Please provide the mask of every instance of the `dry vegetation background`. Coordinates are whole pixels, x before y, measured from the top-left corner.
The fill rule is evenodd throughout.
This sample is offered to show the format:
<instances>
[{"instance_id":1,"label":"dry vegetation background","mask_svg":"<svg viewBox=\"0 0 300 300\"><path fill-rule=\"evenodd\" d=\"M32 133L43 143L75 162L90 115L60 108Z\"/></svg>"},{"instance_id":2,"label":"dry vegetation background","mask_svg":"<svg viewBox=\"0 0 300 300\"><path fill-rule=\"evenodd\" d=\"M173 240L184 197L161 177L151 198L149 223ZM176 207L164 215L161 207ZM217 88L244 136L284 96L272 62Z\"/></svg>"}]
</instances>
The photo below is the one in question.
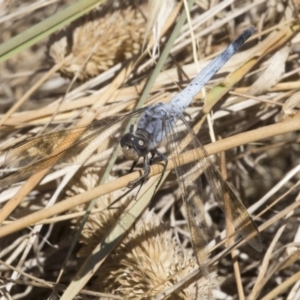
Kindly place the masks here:
<instances>
[{"instance_id":1,"label":"dry vegetation background","mask_svg":"<svg viewBox=\"0 0 300 300\"><path fill-rule=\"evenodd\" d=\"M159 55L151 59L148 50L141 55L148 18L152 27L152 17L159 14L149 9L146 1L114 1L112 5L105 5L13 56L0 64L0 149L4 162L5 152L18 143L38 134L89 123L95 119L118 115L133 110L143 98L149 104L167 101L193 78L206 62L218 53L244 29L254 25L257 31L246 44L206 86L205 105L200 94L186 111L186 117L191 124L201 123L201 129L196 131L203 145L211 142L207 121L201 122L208 112L213 112L213 125L215 136L225 138L239 134L226 147L226 164L229 180L237 189L260 229L264 250L260 254L246 244L241 245L231 254L222 252L226 247L218 244L225 227L225 218L213 199L208 186L204 186L206 217L209 229L211 258L214 262L210 282L198 273L191 246L180 193L174 172L170 173L152 200L150 206L97 269L91 253L103 237L114 225L125 208L133 202L135 192L124 195L126 186L137 174L126 175L132 165L121 157L113 167L107 181L114 181L112 185L102 184L106 164L96 158L78 171L66 166L55 167L39 185L43 172L33 177L18 192L20 184L6 188L1 194L0 263L1 299L57 299L67 290L62 299L70 299L73 291L80 292L77 299L206 299L211 284L213 292L211 299L300 299L299 226L299 141L300 117L299 46L300 38L299 1L207 1L197 0L190 10L191 28L185 23L173 45L169 45L168 40L184 8L174 3L173 12L164 23L163 36L159 45ZM1 44L27 29L75 3L75 1L2 1L0 13ZM94 208L82 230L79 225L91 199L95 199ZM158 76L147 94L144 89L154 70L159 70ZM160 70L157 61L167 47L171 47ZM151 200L151 185L145 187L145 199ZM69 254L77 233L80 241ZM59 207L54 204L66 199L68 204ZM6 174L10 167L3 164L2 174ZM53 206L52 210L44 215L42 209ZM268 138L262 139L263 133L268 133ZM120 201L107 207L120 197ZM8 235L4 228L12 229ZM246 133L254 129L252 136Z\"/></svg>"}]
</instances>

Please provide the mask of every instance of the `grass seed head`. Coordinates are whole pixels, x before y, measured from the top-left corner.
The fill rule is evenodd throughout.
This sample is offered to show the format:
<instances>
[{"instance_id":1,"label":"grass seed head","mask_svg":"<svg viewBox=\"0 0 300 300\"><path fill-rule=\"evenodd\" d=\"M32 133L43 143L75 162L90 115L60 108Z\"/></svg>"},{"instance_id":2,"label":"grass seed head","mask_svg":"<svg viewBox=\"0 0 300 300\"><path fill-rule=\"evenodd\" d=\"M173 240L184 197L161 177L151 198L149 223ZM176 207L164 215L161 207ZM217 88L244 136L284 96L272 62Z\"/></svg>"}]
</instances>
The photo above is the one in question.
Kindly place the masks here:
<instances>
[{"instance_id":1,"label":"grass seed head","mask_svg":"<svg viewBox=\"0 0 300 300\"><path fill-rule=\"evenodd\" d=\"M118 63L122 63L140 52L143 43L146 24L146 20L143 13L146 8L146 4L140 1L135 1L126 3L116 8L111 5L106 4L96 9L72 23L65 29L52 35L49 40L47 50L47 55L52 65L60 63L67 57L69 58L62 66L60 70L61 75L68 78L76 77L78 80L83 81L96 76Z\"/></svg>"}]
</instances>

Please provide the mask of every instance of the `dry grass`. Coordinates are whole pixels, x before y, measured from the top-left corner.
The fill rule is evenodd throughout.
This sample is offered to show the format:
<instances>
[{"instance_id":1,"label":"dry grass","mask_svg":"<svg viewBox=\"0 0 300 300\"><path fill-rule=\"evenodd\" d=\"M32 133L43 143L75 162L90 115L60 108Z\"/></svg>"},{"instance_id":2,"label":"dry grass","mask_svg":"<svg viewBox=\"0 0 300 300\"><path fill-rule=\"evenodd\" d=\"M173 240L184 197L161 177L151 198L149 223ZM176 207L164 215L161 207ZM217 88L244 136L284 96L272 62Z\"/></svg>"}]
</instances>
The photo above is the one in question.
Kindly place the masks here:
<instances>
[{"instance_id":1,"label":"dry grass","mask_svg":"<svg viewBox=\"0 0 300 300\"><path fill-rule=\"evenodd\" d=\"M93 156L86 153L91 163L81 167L60 165L51 171L47 169L37 173L24 183L8 187L0 195L1 206L0 219L3 225L0 229L1 245L1 299L44 299L65 293L63 300L79 289L81 299L139 299L149 297L153 299L202 299L213 289L212 299L300 299L299 246L299 131L300 127L299 100L299 1L225 1L215 5L208 1L198 1L190 11L190 23L183 26L160 71L157 61L169 47L168 40L183 8L173 6L174 14L169 17L161 30L164 35L160 42L158 56L150 58L151 49L142 53L142 45L154 45L144 40L147 29L146 18L153 19L142 0L129 7L126 2L99 9L49 38L18 54L0 65L1 124L0 149L4 161L6 150L34 135L88 123L92 121L132 111L145 98L147 105L167 101L193 78L206 62L217 54L244 29L253 25L258 30L247 43L208 84L204 103L200 94L186 111L186 116L203 144L208 144L215 136L218 141L207 146L207 152L213 154L228 150L222 160L222 170L227 170L229 180L237 189L260 229L264 251L258 253L245 243L239 243L231 253L224 245L225 219L204 182L205 210L210 240L209 244L211 271L210 280L201 277L194 258L179 189L170 161L168 172L146 211L156 185L155 176L148 181L135 201L136 190L127 194L127 184L139 176L140 172L127 174L131 164L120 157L109 171L107 162L99 159L105 150L112 148L110 144L100 144L102 151ZM3 13L0 17L1 39L6 40L70 5L72 1L44 2L44 6L37 8L35 2L23 1L23 8L9 1L1 5ZM146 95L144 89L154 69L160 72ZM93 207L86 223L79 228L92 199ZM163 170L161 165L152 165L151 175L156 175ZM96 247L108 249L102 257L97 256ZM114 241L106 242L112 237L108 232L118 235ZM9 166L3 165L2 174L10 171ZM213 120L212 126L208 126L207 115ZM136 221L135 217L144 211L142 217ZM192 153L185 153L186 159L190 159Z\"/></svg>"}]
</instances>

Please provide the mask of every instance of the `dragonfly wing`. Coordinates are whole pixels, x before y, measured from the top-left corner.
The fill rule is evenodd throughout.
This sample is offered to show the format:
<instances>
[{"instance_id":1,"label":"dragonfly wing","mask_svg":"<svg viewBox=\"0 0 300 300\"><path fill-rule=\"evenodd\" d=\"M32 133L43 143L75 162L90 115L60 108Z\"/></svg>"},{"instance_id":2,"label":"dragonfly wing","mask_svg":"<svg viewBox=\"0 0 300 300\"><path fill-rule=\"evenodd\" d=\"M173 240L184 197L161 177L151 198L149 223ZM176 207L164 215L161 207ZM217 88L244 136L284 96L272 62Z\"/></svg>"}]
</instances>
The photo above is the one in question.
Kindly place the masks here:
<instances>
[{"instance_id":1,"label":"dragonfly wing","mask_svg":"<svg viewBox=\"0 0 300 300\"><path fill-rule=\"evenodd\" d=\"M210 185L213 190L214 196L220 206L224 212L229 210L231 212L231 216L229 219L233 224L237 232L239 232L246 241L255 249L260 252L262 251L262 245L260 236L259 231L253 220L244 205L228 182L223 179L221 174L215 165L211 161L211 166L206 169L205 173ZM228 197L229 201L224 202L224 197Z\"/></svg>"},{"instance_id":2,"label":"dragonfly wing","mask_svg":"<svg viewBox=\"0 0 300 300\"><path fill-rule=\"evenodd\" d=\"M182 194L183 199L186 206L187 218L191 235L191 239L198 263L204 275L208 274L208 269L207 265L208 259L208 253L207 246L208 242L207 229L202 199L203 191L202 193L201 175L204 171L215 198L221 208L225 212L224 205L224 198L227 194L230 200L226 202L227 207L231 212L232 218L228 218L233 224L235 228L252 247L261 252L262 247L259 232L255 224L243 204L226 180L224 181L216 165L215 165L205 149L201 144L193 130L189 126L183 115L179 115L179 121L173 129L169 123L168 134L168 144L170 148L172 158L174 159L175 168ZM179 154L192 149L200 152L198 157L203 157L203 159L187 164L181 160ZM168 126L168 121L165 125Z\"/></svg>"},{"instance_id":3,"label":"dragonfly wing","mask_svg":"<svg viewBox=\"0 0 300 300\"><path fill-rule=\"evenodd\" d=\"M123 117L108 117L101 120L94 121L90 124L45 134L43 135L32 138L17 145L6 153L5 163L6 165L14 168L19 168L40 160L48 156L55 155L68 149L77 141L82 141L85 139L91 139L93 135L101 132L111 124L114 124L121 121Z\"/></svg>"},{"instance_id":4,"label":"dragonfly wing","mask_svg":"<svg viewBox=\"0 0 300 300\"><path fill-rule=\"evenodd\" d=\"M56 154L46 158L42 159L39 160L38 163L35 162L16 171L10 174L5 176L0 179L0 189L6 188L7 187L17 182L24 180L29 177L33 174L37 172L52 166L56 163L62 158L63 154L62 152L57 154Z\"/></svg>"},{"instance_id":5,"label":"dragonfly wing","mask_svg":"<svg viewBox=\"0 0 300 300\"><path fill-rule=\"evenodd\" d=\"M199 193L199 187L197 187L196 181L194 185L188 185L185 189L185 193L183 196L184 201L185 201L187 217L193 248L195 253L198 264L201 270L203 275L207 277L209 276L208 267L208 258L209 258L207 246L208 242L208 238L207 233L208 232L206 223L203 203L201 197ZM180 181L184 181L183 176L182 178L178 177Z\"/></svg>"},{"instance_id":6,"label":"dragonfly wing","mask_svg":"<svg viewBox=\"0 0 300 300\"><path fill-rule=\"evenodd\" d=\"M199 162L199 167L202 169L206 176L212 191L216 200L223 211L225 213L228 208L231 213L232 217L229 219L233 224L237 232L239 232L242 236L252 247L258 251L262 250L261 238L257 227L242 202L227 181L224 180L219 170L210 157L207 152L198 139L196 135L190 127L183 116L181 116L182 121L186 126L188 128L189 134L192 138L190 144L193 148L200 152L199 155L205 157ZM229 201L224 202L224 197L228 197ZM227 206L225 211L225 205Z\"/></svg>"},{"instance_id":7,"label":"dragonfly wing","mask_svg":"<svg viewBox=\"0 0 300 300\"><path fill-rule=\"evenodd\" d=\"M170 147L171 157L174 159L175 169L186 210L187 218L193 249L199 266L204 276L208 277L208 253L207 246L208 242L207 229L203 204L201 197L202 195L202 189L201 180L199 181L198 173L199 169L195 163L184 165L179 156L180 153L185 151L184 147L179 138L182 135L178 126L171 128L170 123L167 131L168 145ZM192 168L196 166L196 168Z\"/></svg>"},{"instance_id":8,"label":"dragonfly wing","mask_svg":"<svg viewBox=\"0 0 300 300\"><path fill-rule=\"evenodd\" d=\"M7 156L7 162L15 166L22 166L20 169L0 179L0 187L1 189L12 184L25 179L31 175L39 171L53 166L54 164L64 162L74 164L79 164L84 162L87 158L88 152L90 156L97 148L100 152L107 149L107 147L117 147L120 135L130 120L138 118L145 109L141 109L118 117L109 117L92 123L88 125L46 134L42 136L34 138L10 151ZM48 141L50 141L57 144L54 146ZM86 156L82 155L83 150L86 152ZM44 141L48 147L44 147ZM107 156L102 158L107 158Z\"/></svg>"}]
</instances>

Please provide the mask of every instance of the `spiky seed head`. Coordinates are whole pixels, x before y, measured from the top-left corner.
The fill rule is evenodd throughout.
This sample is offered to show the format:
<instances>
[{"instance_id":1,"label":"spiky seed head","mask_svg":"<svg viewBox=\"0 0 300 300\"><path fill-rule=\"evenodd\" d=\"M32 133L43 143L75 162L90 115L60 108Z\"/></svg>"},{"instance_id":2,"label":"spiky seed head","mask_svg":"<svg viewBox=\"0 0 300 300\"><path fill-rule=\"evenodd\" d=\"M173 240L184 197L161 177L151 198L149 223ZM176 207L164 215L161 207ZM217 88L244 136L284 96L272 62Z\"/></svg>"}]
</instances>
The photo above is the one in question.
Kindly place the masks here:
<instances>
[{"instance_id":1,"label":"spiky seed head","mask_svg":"<svg viewBox=\"0 0 300 300\"><path fill-rule=\"evenodd\" d=\"M68 56L68 60L64 62L60 70L62 76L70 78L76 78L81 81L94 77L113 66L119 63L121 63L139 53L143 43L146 24L145 16L142 12L146 10L146 5L145 1L130 1L117 7L110 5L103 5L72 23L68 27L61 31L52 35L49 40L47 50L47 55L51 64L56 64L60 63Z\"/></svg>"}]
</instances>

